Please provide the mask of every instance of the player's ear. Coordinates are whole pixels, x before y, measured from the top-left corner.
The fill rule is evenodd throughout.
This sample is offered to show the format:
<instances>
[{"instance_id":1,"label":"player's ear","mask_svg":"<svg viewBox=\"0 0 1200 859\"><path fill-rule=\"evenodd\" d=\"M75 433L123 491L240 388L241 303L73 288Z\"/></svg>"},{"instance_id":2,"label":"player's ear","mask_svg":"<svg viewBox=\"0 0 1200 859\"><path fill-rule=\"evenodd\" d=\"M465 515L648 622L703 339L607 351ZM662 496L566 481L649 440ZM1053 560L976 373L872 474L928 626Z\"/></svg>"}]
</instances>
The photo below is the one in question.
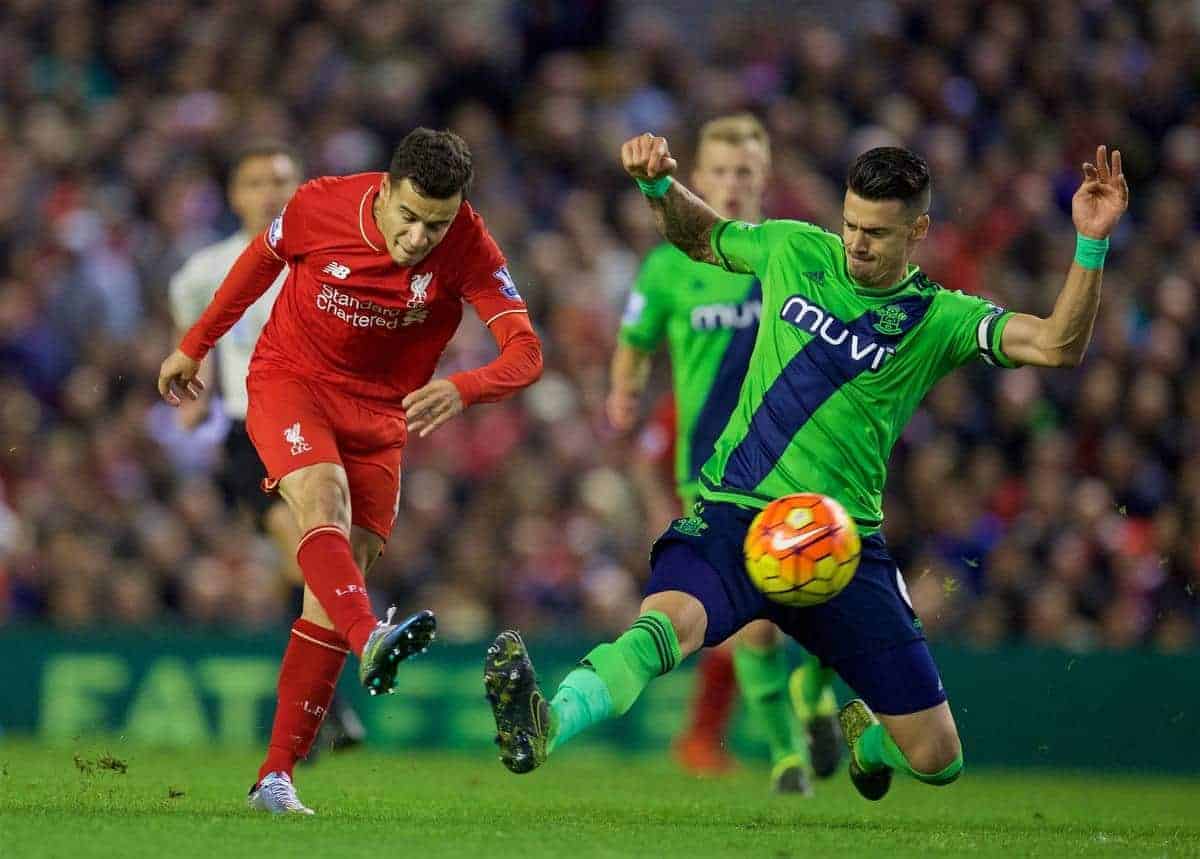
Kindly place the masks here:
<instances>
[{"instance_id":1,"label":"player's ear","mask_svg":"<svg viewBox=\"0 0 1200 859\"><path fill-rule=\"evenodd\" d=\"M386 172L381 181L379 193L379 199L385 206L390 198L391 189L390 177Z\"/></svg>"},{"instance_id":2,"label":"player's ear","mask_svg":"<svg viewBox=\"0 0 1200 859\"><path fill-rule=\"evenodd\" d=\"M927 235L931 221L930 217L927 213L923 213L914 221L910 233L910 240L915 241L922 241Z\"/></svg>"}]
</instances>

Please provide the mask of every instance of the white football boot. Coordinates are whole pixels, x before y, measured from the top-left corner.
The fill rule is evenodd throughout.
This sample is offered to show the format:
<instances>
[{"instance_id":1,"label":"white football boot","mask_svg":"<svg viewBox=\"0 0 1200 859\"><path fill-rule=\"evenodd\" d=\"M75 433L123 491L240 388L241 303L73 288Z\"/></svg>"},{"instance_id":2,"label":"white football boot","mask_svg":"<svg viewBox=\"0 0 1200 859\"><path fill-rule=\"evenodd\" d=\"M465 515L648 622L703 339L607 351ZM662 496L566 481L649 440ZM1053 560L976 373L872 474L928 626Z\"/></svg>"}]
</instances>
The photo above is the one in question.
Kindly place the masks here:
<instances>
[{"instance_id":1,"label":"white football boot","mask_svg":"<svg viewBox=\"0 0 1200 859\"><path fill-rule=\"evenodd\" d=\"M270 772L249 792L247 803L251 809L278 814L303 814L314 815L314 811L302 804L298 798L295 788L287 773Z\"/></svg>"}]
</instances>

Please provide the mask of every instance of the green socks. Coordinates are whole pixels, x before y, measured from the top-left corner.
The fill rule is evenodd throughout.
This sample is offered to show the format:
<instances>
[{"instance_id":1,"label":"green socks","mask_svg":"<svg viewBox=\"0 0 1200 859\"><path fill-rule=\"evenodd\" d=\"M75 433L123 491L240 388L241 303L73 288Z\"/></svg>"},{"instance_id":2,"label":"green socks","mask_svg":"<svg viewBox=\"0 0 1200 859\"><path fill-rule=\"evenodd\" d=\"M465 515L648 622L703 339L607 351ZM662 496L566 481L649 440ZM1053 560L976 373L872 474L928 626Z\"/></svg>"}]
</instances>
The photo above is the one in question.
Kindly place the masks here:
<instances>
[{"instance_id":1,"label":"green socks","mask_svg":"<svg viewBox=\"0 0 1200 859\"><path fill-rule=\"evenodd\" d=\"M860 767L867 772L873 772L886 768L902 771L923 782L935 785L944 785L954 781L959 775L963 767L963 760L961 752L951 764L937 773L924 773L913 769L902 752L888 733L882 724L873 724L860 736L854 748L854 755Z\"/></svg>"},{"instance_id":2,"label":"green socks","mask_svg":"<svg viewBox=\"0 0 1200 859\"><path fill-rule=\"evenodd\" d=\"M733 652L735 674L750 716L765 732L773 765L785 758L799 756L807 763L809 757L807 743L796 742L791 705L787 693L787 667L782 646L761 650L738 643Z\"/></svg>"},{"instance_id":3,"label":"green socks","mask_svg":"<svg viewBox=\"0 0 1200 859\"><path fill-rule=\"evenodd\" d=\"M677 636L669 619L663 612L651 611L642 615L614 642L599 645L587 654L580 666L569 673L550 702L551 717L554 733L548 748L552 751L588 726L628 711L651 679L672 670L681 658Z\"/></svg>"},{"instance_id":4,"label":"green socks","mask_svg":"<svg viewBox=\"0 0 1200 859\"><path fill-rule=\"evenodd\" d=\"M832 688L832 684L835 674L832 668L823 667L818 659L810 654L806 654L804 664L796 671L796 678L799 682L798 694L793 694L793 702L798 716L805 724L816 716L834 716L837 711L837 700Z\"/></svg>"},{"instance_id":5,"label":"green socks","mask_svg":"<svg viewBox=\"0 0 1200 859\"><path fill-rule=\"evenodd\" d=\"M613 712L613 702L607 686L593 668L579 667L572 670L562 682L550 703L553 732L547 748L548 753L589 726L609 718Z\"/></svg>"}]
</instances>

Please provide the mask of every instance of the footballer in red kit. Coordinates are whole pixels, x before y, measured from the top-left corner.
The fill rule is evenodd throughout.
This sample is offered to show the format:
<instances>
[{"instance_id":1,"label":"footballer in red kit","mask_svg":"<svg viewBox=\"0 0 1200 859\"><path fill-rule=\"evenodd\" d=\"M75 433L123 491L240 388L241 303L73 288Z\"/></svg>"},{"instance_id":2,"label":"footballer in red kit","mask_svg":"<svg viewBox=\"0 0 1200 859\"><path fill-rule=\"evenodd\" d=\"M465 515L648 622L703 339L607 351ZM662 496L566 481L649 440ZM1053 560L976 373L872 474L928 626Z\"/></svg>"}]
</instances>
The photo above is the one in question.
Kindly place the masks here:
<instances>
[{"instance_id":1,"label":"footballer in red kit","mask_svg":"<svg viewBox=\"0 0 1200 859\"><path fill-rule=\"evenodd\" d=\"M378 621L367 598L364 575L383 548L397 514L402 450L410 432L423 436L474 403L499 400L536 381L542 370L541 347L502 253L465 197L473 173L467 144L451 132L417 129L399 143L387 172L315 179L300 187L278 218L245 249L207 308L160 370L159 391L169 404L196 395L202 385L195 375L207 352L288 265L290 272L256 347L249 369L247 430L266 468L265 488L279 491L301 527L297 558L306 583L304 609L285 650L272 741L249 800L252 808L280 813L311 813L298 799L290 778L295 762L308 754L348 651L360 657L360 680L371 694L391 691L399 662L427 647L436 630L432 612L421 611L397 623ZM461 320L465 300L496 339L501 354L486 366L431 381L438 360Z\"/></svg>"}]
</instances>

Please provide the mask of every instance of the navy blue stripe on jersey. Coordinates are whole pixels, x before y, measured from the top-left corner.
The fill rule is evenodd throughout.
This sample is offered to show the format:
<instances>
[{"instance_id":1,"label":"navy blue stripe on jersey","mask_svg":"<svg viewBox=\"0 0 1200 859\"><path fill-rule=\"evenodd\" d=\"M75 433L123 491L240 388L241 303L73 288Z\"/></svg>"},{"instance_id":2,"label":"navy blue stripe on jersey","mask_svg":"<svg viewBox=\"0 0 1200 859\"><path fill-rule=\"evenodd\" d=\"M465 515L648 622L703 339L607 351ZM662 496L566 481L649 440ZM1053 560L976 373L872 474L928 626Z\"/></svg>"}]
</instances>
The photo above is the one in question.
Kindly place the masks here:
<instances>
[{"instance_id":1,"label":"navy blue stripe on jersey","mask_svg":"<svg viewBox=\"0 0 1200 859\"><path fill-rule=\"evenodd\" d=\"M894 349L908 332L922 320L932 301L931 293L904 298L894 303L903 311L904 319L889 325L899 329L896 334L882 333L872 323L877 314L872 310L847 323L842 323L814 304L798 296L785 302L781 314L785 322L802 326L811 315L814 336L788 363L765 394L743 439L729 456L720 482L725 486L741 490L754 490L775 467L792 439L820 407L840 388L871 368L874 361L880 360L879 370L888 363L875 349ZM800 303L792 310L793 300Z\"/></svg>"},{"instance_id":2,"label":"navy blue stripe on jersey","mask_svg":"<svg viewBox=\"0 0 1200 859\"><path fill-rule=\"evenodd\" d=\"M978 329L978 338L980 353L985 362L992 366L998 367L1002 365L992 348L995 326L1004 311L997 307L994 312L985 317L981 322Z\"/></svg>"},{"instance_id":3,"label":"navy blue stripe on jersey","mask_svg":"<svg viewBox=\"0 0 1200 859\"><path fill-rule=\"evenodd\" d=\"M697 479L703 465L712 455L716 442L737 405L742 384L746 376L758 331L758 324L740 328L735 328L704 402L693 426L690 440L689 480ZM762 297L762 283L756 277L742 302L760 302Z\"/></svg>"}]
</instances>

